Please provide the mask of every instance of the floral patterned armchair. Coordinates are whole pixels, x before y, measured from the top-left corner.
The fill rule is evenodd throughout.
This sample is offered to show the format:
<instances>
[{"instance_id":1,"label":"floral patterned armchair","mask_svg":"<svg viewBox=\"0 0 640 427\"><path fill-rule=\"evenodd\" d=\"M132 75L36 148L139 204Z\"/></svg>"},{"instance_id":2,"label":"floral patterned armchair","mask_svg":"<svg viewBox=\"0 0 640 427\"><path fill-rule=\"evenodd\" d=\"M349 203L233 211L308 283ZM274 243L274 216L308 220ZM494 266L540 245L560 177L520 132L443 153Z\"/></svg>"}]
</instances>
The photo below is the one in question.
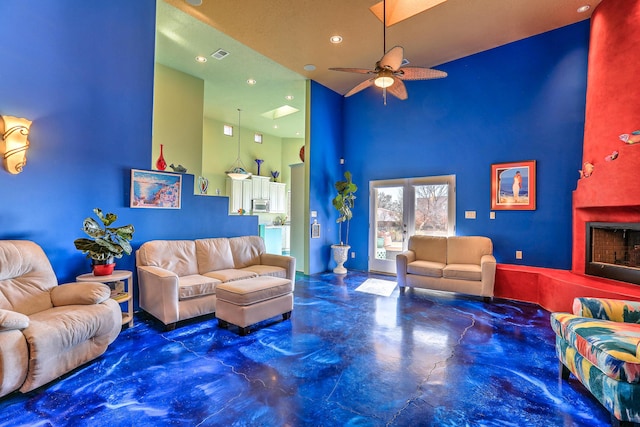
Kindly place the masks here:
<instances>
[{"instance_id":1,"label":"floral patterned armchair","mask_svg":"<svg viewBox=\"0 0 640 427\"><path fill-rule=\"evenodd\" d=\"M556 352L560 361L560 371L562 378L566 380L571 373L596 397L611 414L612 426L629 426L640 422L640 302L597 298L575 298L573 305L573 314L565 313L553 313L550 320L552 327L556 334Z\"/></svg>"}]
</instances>

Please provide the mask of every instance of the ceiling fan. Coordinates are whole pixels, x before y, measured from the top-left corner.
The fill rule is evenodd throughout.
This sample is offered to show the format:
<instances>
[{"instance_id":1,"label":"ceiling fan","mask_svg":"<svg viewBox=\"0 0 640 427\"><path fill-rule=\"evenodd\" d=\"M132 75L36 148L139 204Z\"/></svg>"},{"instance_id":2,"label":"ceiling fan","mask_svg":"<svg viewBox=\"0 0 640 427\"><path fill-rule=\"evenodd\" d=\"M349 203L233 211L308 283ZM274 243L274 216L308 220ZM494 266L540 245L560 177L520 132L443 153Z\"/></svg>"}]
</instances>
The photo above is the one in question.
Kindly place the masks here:
<instances>
[{"instance_id":1,"label":"ceiling fan","mask_svg":"<svg viewBox=\"0 0 640 427\"><path fill-rule=\"evenodd\" d=\"M344 96L348 97L365 89L373 85L383 89L383 95L384 103L386 106L386 94L387 92L401 100L406 100L408 96L404 80L425 80L443 78L447 76L446 72L424 67L403 67L404 53L404 49L400 46L395 46L386 52L386 0L383 3L383 52L385 52L382 58L376 62L374 69L350 68L329 68L330 70L374 75L372 77L360 83L347 92Z\"/></svg>"}]
</instances>

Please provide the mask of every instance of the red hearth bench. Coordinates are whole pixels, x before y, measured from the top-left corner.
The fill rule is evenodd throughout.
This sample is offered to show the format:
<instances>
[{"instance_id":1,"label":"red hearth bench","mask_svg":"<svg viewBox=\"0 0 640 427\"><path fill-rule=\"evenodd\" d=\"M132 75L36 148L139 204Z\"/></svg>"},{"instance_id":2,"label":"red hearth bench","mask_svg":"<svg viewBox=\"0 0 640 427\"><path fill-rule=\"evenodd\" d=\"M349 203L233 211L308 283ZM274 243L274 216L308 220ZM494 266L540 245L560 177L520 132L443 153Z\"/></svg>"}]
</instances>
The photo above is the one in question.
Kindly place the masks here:
<instances>
[{"instance_id":1,"label":"red hearth bench","mask_svg":"<svg viewBox=\"0 0 640 427\"><path fill-rule=\"evenodd\" d=\"M496 273L494 295L496 297L535 303L552 312L560 311L571 312L574 297L597 297L640 301L640 285L637 285L580 274L565 270L505 264L497 264Z\"/></svg>"}]
</instances>

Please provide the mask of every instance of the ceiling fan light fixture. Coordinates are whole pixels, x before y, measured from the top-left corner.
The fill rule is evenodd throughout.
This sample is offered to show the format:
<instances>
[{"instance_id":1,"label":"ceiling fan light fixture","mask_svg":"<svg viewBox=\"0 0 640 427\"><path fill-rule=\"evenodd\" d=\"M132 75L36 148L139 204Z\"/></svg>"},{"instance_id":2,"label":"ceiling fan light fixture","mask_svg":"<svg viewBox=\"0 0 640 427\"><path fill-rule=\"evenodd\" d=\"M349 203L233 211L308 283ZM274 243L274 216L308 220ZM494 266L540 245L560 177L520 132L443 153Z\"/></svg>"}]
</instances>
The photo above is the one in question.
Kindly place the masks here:
<instances>
[{"instance_id":1,"label":"ceiling fan light fixture","mask_svg":"<svg viewBox=\"0 0 640 427\"><path fill-rule=\"evenodd\" d=\"M375 79L374 84L378 87L382 88L386 88L392 86L394 82L393 78L386 76L380 76Z\"/></svg>"},{"instance_id":2,"label":"ceiling fan light fixture","mask_svg":"<svg viewBox=\"0 0 640 427\"><path fill-rule=\"evenodd\" d=\"M386 88L392 86L394 83L393 73L390 70L386 69L382 69L378 74L378 75L374 81L375 86L382 88Z\"/></svg>"},{"instance_id":3,"label":"ceiling fan light fixture","mask_svg":"<svg viewBox=\"0 0 640 427\"><path fill-rule=\"evenodd\" d=\"M370 78L360 83L344 94L345 98L351 96L373 85L383 89L383 93L384 105L386 105L387 92L393 96L401 100L406 100L408 96L404 80L426 80L446 77L448 73L423 67L407 67L401 68L409 63L404 58L404 47L397 45L389 50L386 49L386 23L387 19L386 6L386 0L383 0L380 4L382 8L383 34L383 48L384 54L380 60L376 62L374 69L352 68L330 68L330 70L363 74L375 74L375 77ZM423 0L426 1L435 1L441 3L447 0ZM397 4L400 0L394 0Z\"/></svg>"}]
</instances>

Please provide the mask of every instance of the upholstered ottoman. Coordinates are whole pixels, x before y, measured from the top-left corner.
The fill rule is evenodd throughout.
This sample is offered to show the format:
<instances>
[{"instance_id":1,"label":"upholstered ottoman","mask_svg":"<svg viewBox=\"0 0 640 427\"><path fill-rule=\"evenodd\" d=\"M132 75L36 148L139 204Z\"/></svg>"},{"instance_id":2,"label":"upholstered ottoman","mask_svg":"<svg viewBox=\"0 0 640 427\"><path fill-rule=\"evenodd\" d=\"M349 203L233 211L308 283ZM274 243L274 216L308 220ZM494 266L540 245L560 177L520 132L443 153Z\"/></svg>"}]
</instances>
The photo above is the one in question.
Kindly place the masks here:
<instances>
[{"instance_id":1,"label":"upholstered ottoman","mask_svg":"<svg viewBox=\"0 0 640 427\"><path fill-rule=\"evenodd\" d=\"M238 326L241 335L245 335L250 332L251 325L278 315L282 315L284 320L289 319L293 308L293 285L292 280L269 276L261 276L253 278L222 283L216 286L217 303L216 312L219 327L225 328L230 324Z\"/></svg>"}]
</instances>

